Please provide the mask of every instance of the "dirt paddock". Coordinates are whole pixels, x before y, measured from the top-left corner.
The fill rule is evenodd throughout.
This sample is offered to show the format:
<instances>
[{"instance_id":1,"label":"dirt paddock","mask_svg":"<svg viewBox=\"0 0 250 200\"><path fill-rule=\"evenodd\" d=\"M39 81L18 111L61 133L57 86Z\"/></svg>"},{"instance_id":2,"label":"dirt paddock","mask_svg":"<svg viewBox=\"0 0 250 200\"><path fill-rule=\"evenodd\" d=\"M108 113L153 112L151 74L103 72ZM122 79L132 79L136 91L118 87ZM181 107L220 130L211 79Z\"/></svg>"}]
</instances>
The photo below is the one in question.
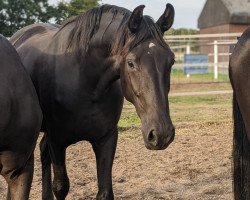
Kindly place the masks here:
<instances>
[{"instance_id":1,"label":"dirt paddock","mask_svg":"<svg viewBox=\"0 0 250 200\"><path fill-rule=\"evenodd\" d=\"M134 113L134 109L132 105L126 103L124 108L122 120L119 125L121 131L119 138L113 170L113 186L116 199L146 199L193 200L197 199L204 200L233 200L232 191L231 162L232 135L231 104L231 95L218 95L200 98L201 97L174 97L170 99L171 115L176 128L176 136L174 141L165 151L150 151L145 148L140 130L139 121ZM97 191L97 185L95 163L94 155L90 145L86 142L80 142L67 149L67 167L71 185L69 194L66 198L72 200L94 199ZM37 200L41 199L41 168L39 158L38 147L35 152L35 173L30 198L32 200ZM6 185L2 178L0 180L0 199L4 199L6 192Z\"/></svg>"}]
</instances>

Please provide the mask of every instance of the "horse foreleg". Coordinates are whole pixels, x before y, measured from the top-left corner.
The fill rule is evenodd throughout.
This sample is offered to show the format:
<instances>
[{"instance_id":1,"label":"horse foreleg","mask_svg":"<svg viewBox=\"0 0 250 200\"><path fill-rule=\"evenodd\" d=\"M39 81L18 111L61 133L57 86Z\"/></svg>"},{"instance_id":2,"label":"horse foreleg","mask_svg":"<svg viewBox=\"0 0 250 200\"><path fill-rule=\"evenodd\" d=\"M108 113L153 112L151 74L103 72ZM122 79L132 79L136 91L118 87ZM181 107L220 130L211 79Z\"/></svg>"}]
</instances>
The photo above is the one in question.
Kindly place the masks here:
<instances>
[{"instance_id":1,"label":"horse foreleg","mask_svg":"<svg viewBox=\"0 0 250 200\"><path fill-rule=\"evenodd\" d=\"M57 200L64 200L66 197L69 191L69 181L66 168L65 160L66 148L64 147L54 146L54 145L50 147L50 152L53 169L54 174L53 185L53 190L55 197L56 195Z\"/></svg>"},{"instance_id":2,"label":"horse foreleg","mask_svg":"<svg viewBox=\"0 0 250 200\"><path fill-rule=\"evenodd\" d=\"M34 155L32 154L28 161L26 165L23 169L18 169L14 171L6 177L5 175L5 179L7 180L8 186L8 192L7 199L16 200L28 200L33 177L34 165Z\"/></svg>"},{"instance_id":3,"label":"horse foreleg","mask_svg":"<svg viewBox=\"0 0 250 200\"><path fill-rule=\"evenodd\" d=\"M44 135L40 143L40 149L41 155L40 153L41 158L42 168L42 199L45 200L52 200L54 199L52 189L51 169L51 160L49 152L48 144L46 142L46 136Z\"/></svg>"},{"instance_id":4,"label":"horse foreleg","mask_svg":"<svg viewBox=\"0 0 250 200\"><path fill-rule=\"evenodd\" d=\"M109 137L105 142L97 143L99 142L93 143L92 142L92 146L96 156L97 169L98 183L98 193L96 199L99 200L113 200L114 196L112 186L112 168L116 147L117 144L118 132L116 128L111 135L110 139Z\"/></svg>"}]
</instances>

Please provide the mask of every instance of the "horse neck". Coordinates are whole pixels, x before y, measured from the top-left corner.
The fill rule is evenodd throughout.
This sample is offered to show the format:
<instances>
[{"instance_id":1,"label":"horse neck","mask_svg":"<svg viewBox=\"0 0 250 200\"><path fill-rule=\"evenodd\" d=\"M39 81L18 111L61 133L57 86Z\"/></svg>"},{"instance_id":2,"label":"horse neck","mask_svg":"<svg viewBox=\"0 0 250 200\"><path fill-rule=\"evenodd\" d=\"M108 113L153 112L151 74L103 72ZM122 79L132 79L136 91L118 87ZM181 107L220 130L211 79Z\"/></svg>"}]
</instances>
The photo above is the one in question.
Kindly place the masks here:
<instances>
[{"instance_id":1,"label":"horse neck","mask_svg":"<svg viewBox=\"0 0 250 200\"><path fill-rule=\"evenodd\" d=\"M120 78L119 68L119 64L121 60L121 56L114 56L111 54L111 50L112 44L115 40L116 38L116 33L118 32L118 28L117 24L112 24L112 23L107 27L102 27L102 24L100 27L98 31L94 36L91 42L89 59L93 59L94 58L97 64L96 67L95 74L96 78L94 82L93 81L94 89L94 93L93 100L98 100L102 95L106 89L110 87L116 80ZM99 55L97 59L95 59L96 55Z\"/></svg>"},{"instance_id":2,"label":"horse neck","mask_svg":"<svg viewBox=\"0 0 250 200\"><path fill-rule=\"evenodd\" d=\"M101 81L101 86L106 85L107 81L105 77L103 81L104 73L109 76L109 70L112 66L112 62L110 62L111 54L111 50L112 42L114 42L119 25L119 22L115 21L115 23L110 23L107 27L107 22L104 21L112 16L110 15L112 14L102 17L98 31L94 34L90 40L89 46L86 54L81 54L80 49L71 49L67 50L67 40L72 32L73 27L74 28L75 24L74 22L69 24L62 29L58 33L55 38L57 45L52 45L58 49L54 51L58 51L60 49L65 52L70 51L68 54L72 56L65 56L73 62L71 63L78 63L80 78L83 82L87 82L90 89L96 88ZM101 87L100 90L105 89ZM65 64L69 62L63 62Z\"/></svg>"}]
</instances>

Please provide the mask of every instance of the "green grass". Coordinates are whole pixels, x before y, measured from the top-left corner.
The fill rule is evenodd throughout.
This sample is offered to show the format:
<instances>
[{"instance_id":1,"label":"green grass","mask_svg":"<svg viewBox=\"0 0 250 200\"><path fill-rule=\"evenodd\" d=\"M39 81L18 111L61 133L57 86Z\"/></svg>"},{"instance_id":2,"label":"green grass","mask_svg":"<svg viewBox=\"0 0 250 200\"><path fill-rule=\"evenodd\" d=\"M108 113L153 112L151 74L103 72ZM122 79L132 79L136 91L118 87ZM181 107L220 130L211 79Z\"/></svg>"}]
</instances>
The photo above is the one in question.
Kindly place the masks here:
<instances>
[{"instance_id":1,"label":"green grass","mask_svg":"<svg viewBox=\"0 0 250 200\"><path fill-rule=\"evenodd\" d=\"M118 124L119 130L121 131L125 131L132 128L139 128L141 123L139 118L136 113L134 109L129 112L123 112L123 113Z\"/></svg>"},{"instance_id":2,"label":"green grass","mask_svg":"<svg viewBox=\"0 0 250 200\"><path fill-rule=\"evenodd\" d=\"M123 108L121 117L118 124L118 129L120 133L128 130L132 131L136 129L139 129L141 125L141 122L135 110L134 105L130 103L127 101L125 101Z\"/></svg>"},{"instance_id":3,"label":"green grass","mask_svg":"<svg viewBox=\"0 0 250 200\"><path fill-rule=\"evenodd\" d=\"M191 105L203 104L210 105L208 104L215 105L213 104L220 105L231 102L231 98L228 97L230 97L229 95L226 99L224 95L208 95L206 96L190 96L174 97L170 97L169 99L170 105L178 104L179 105L187 106L189 107Z\"/></svg>"},{"instance_id":4,"label":"green grass","mask_svg":"<svg viewBox=\"0 0 250 200\"><path fill-rule=\"evenodd\" d=\"M171 93L190 92L210 91L219 90L232 90L231 84L228 82L219 82L215 83L200 83L182 84L171 84L170 91Z\"/></svg>"},{"instance_id":5,"label":"green grass","mask_svg":"<svg viewBox=\"0 0 250 200\"><path fill-rule=\"evenodd\" d=\"M228 123L231 119L232 111L232 97L229 93L225 95L218 95L196 96L169 97L170 110L170 114L173 122L176 128L187 127L185 128L191 127L198 124L205 125L209 126L213 124ZM119 132L127 134L132 137L136 137L140 131L141 122L135 111L134 107L130 102L125 101L124 107L118 126Z\"/></svg>"},{"instance_id":6,"label":"green grass","mask_svg":"<svg viewBox=\"0 0 250 200\"><path fill-rule=\"evenodd\" d=\"M229 81L229 79L228 74L219 73L218 75L218 79L215 81L214 79L214 75L213 73L201 74L191 74L190 77L188 77L184 74L183 70L177 69L173 69L171 72L171 83L188 83L203 82L218 82Z\"/></svg>"},{"instance_id":7,"label":"green grass","mask_svg":"<svg viewBox=\"0 0 250 200\"><path fill-rule=\"evenodd\" d=\"M229 93L225 95L214 95L200 96L196 96L188 97L190 96L178 97L170 97L170 111L172 119L175 125L189 124L202 124L206 123L208 124L221 123L227 121L231 118L232 97ZM216 117L215 114L213 114L216 113Z\"/></svg>"}]
</instances>

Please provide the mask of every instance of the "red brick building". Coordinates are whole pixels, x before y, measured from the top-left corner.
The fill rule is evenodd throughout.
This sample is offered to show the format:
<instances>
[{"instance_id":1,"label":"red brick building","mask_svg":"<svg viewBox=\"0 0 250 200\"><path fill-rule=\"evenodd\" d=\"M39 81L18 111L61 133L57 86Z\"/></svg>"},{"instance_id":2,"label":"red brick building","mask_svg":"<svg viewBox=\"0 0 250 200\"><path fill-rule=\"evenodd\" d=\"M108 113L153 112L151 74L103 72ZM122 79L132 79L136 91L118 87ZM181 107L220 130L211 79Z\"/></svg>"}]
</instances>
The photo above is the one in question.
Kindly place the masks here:
<instances>
[{"instance_id":1,"label":"red brick building","mask_svg":"<svg viewBox=\"0 0 250 200\"><path fill-rule=\"evenodd\" d=\"M201 34L222 33L230 33L243 32L250 24L250 0L207 0L199 17L198 22L198 26Z\"/></svg>"},{"instance_id":2,"label":"red brick building","mask_svg":"<svg viewBox=\"0 0 250 200\"><path fill-rule=\"evenodd\" d=\"M198 19L198 27L200 30L200 34L207 34L230 33L242 33L250 24L250 0L207 0L204 6ZM213 51L213 45L209 46L214 40L218 40L218 42L222 43L227 40L236 40L236 38L211 38L205 41L200 41L200 49L202 53L211 54ZM229 45L220 45L218 50L220 55L229 53ZM228 62L229 56L219 56L219 62ZM211 55L209 59L213 63L213 58Z\"/></svg>"}]
</instances>

